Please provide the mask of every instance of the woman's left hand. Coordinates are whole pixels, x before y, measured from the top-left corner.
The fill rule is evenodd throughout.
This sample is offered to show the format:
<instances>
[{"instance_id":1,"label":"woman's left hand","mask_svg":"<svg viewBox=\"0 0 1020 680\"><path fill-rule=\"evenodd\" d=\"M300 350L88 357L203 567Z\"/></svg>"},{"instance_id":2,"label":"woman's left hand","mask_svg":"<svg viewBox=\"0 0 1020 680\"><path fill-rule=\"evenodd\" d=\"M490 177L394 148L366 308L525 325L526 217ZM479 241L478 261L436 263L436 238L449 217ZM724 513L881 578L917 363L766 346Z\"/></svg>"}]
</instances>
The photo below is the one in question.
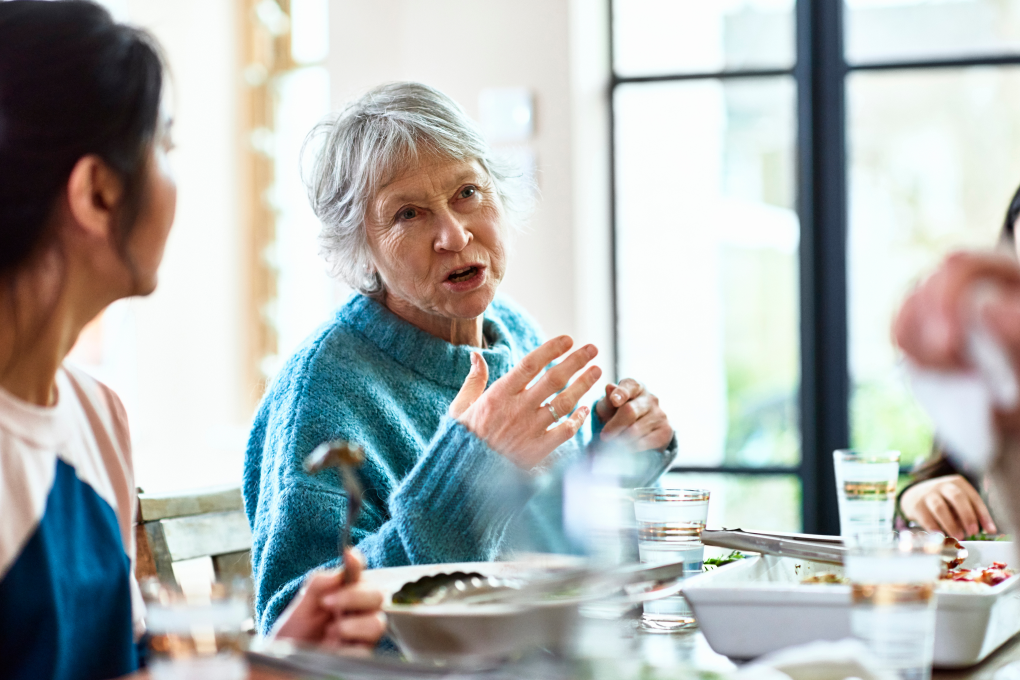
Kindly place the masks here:
<instances>
[{"instance_id":1,"label":"woman's left hand","mask_svg":"<svg viewBox=\"0 0 1020 680\"><path fill-rule=\"evenodd\" d=\"M668 445L673 436L673 430L664 411L660 407L656 396L647 391L644 385L632 379L626 378L618 384L609 383L606 387L606 396L595 404L596 415L604 425L601 434L601 440L608 441L620 438L625 441L636 451L662 449Z\"/></svg>"},{"instance_id":2,"label":"woman's left hand","mask_svg":"<svg viewBox=\"0 0 1020 680\"><path fill-rule=\"evenodd\" d=\"M918 523L927 531L940 531L961 540L982 530L996 535L998 530L980 494L962 475L954 474L926 480L915 484L903 491L900 497L900 509L907 519Z\"/></svg>"}]
</instances>

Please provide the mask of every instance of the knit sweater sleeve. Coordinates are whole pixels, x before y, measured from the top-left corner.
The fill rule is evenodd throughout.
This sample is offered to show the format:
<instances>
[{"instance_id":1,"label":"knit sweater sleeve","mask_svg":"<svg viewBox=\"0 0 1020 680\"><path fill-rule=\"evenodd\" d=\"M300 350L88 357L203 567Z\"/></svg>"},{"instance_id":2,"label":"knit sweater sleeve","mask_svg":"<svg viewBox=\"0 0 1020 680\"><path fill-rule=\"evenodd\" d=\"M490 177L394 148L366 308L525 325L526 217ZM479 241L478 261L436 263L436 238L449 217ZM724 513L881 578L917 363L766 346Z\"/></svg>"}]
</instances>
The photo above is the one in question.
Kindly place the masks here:
<instances>
[{"instance_id":1,"label":"knit sweater sleeve","mask_svg":"<svg viewBox=\"0 0 1020 680\"><path fill-rule=\"evenodd\" d=\"M532 480L453 419L445 418L418 461L389 497L376 493L381 463L370 450L362 476L365 492L361 513L352 533L352 540L364 554L370 568L432 563L490 560L497 555L506 527L532 495ZM312 569L339 566L338 536L346 515L348 500L334 471L310 477L294 462L316 437L298 427L282 438L269 437L261 459L274 472L263 471L253 514L253 574L256 590L256 616L261 632L267 633Z\"/></svg>"}]
</instances>

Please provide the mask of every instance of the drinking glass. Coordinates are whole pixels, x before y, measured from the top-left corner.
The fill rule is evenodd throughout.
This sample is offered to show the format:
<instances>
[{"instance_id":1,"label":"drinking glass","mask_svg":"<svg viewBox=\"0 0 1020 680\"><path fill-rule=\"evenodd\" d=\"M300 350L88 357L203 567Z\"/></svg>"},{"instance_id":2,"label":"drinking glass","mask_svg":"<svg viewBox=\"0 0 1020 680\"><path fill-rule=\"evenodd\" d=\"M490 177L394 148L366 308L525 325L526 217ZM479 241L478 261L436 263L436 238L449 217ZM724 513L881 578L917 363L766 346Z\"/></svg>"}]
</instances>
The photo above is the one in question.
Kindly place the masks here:
<instances>
[{"instance_id":1,"label":"drinking glass","mask_svg":"<svg viewBox=\"0 0 1020 680\"><path fill-rule=\"evenodd\" d=\"M643 563L684 563L683 578L702 572L704 547L701 541L701 533L705 526L710 492L702 489L673 489L652 487L635 490L634 509L638 532L639 559ZM672 632L688 629L695 625L694 615L682 594L665 598L645 603L641 623L643 629L655 632Z\"/></svg>"},{"instance_id":2,"label":"drinking glass","mask_svg":"<svg viewBox=\"0 0 1020 680\"><path fill-rule=\"evenodd\" d=\"M847 541L849 549L844 571L852 584L851 629L853 634L867 645L881 669L897 675L902 680L930 680L934 643L935 619L935 589L942 566L941 551L944 537L937 533L903 531L898 533L856 535Z\"/></svg>"},{"instance_id":3,"label":"drinking glass","mask_svg":"<svg viewBox=\"0 0 1020 680\"><path fill-rule=\"evenodd\" d=\"M863 534L884 534L892 531L900 453L896 451L876 452L865 452L853 450L838 450L833 453L838 501L841 535L845 538Z\"/></svg>"},{"instance_id":4,"label":"drinking glass","mask_svg":"<svg viewBox=\"0 0 1020 680\"><path fill-rule=\"evenodd\" d=\"M162 585L156 579L150 579L141 585L147 611L146 624L150 635L148 667L152 680L242 680L247 677L247 666L242 654L247 647L246 625L250 623L249 591L242 579L229 584L215 583L206 588L180 590Z\"/></svg>"}]
</instances>

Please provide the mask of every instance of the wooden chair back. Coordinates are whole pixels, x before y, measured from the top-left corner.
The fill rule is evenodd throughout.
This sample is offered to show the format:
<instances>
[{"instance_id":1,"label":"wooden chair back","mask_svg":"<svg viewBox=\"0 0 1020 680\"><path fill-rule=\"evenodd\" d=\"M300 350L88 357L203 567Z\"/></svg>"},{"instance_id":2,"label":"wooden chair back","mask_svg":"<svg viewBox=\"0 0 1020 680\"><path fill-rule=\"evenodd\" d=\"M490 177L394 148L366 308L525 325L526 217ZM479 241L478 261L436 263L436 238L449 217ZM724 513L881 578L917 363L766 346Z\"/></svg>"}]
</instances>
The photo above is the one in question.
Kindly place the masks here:
<instances>
[{"instance_id":1,"label":"wooden chair back","mask_svg":"<svg viewBox=\"0 0 1020 680\"><path fill-rule=\"evenodd\" d=\"M136 546L137 550L136 575L139 579L152 576L167 584L177 584L172 565L176 562L201 557L210 557L217 580L228 581L235 577L251 578L250 554L252 537L243 506L241 491L239 487L219 487L182 494L146 494L139 489L138 522L136 528Z\"/></svg>"}]
</instances>

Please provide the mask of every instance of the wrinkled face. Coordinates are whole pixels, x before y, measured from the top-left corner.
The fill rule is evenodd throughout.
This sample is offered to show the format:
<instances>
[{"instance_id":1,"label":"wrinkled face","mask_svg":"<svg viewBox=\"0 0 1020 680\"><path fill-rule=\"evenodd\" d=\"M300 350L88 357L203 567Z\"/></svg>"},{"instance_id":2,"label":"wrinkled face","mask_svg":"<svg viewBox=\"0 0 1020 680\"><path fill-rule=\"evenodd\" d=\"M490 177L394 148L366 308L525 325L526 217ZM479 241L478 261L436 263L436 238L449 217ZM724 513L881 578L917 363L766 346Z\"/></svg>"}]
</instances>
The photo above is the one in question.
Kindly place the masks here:
<instances>
[{"instance_id":1,"label":"wrinkled face","mask_svg":"<svg viewBox=\"0 0 1020 680\"><path fill-rule=\"evenodd\" d=\"M369 204L366 217L367 236L376 269L384 282L387 307L412 323L424 327L417 319L426 316L465 320L481 316L493 298L505 272L506 254L502 207L489 176L477 161L426 156L382 188Z\"/></svg>"},{"instance_id":2,"label":"wrinkled face","mask_svg":"<svg viewBox=\"0 0 1020 680\"><path fill-rule=\"evenodd\" d=\"M146 164L145 186L142 193L142 204L137 220L128 238L127 251L136 276L134 295L147 295L156 288L158 268L162 259L165 246L174 218L176 205L176 185L167 156L173 147L169 118L164 118L160 124Z\"/></svg>"}]
</instances>

